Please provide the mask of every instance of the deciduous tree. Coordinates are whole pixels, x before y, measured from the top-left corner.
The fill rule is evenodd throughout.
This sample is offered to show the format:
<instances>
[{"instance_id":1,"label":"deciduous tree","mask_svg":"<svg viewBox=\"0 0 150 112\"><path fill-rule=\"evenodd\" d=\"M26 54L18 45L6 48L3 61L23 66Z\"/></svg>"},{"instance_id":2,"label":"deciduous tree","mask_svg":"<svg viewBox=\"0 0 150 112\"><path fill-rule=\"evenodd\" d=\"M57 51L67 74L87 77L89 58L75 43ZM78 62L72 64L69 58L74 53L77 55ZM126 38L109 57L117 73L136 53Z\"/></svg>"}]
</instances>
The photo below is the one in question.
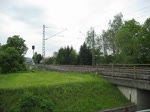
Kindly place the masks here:
<instances>
[{"instance_id":1,"label":"deciduous tree","mask_svg":"<svg viewBox=\"0 0 150 112\"><path fill-rule=\"evenodd\" d=\"M14 37L9 37L7 41L6 45L2 45L0 48L0 72L4 73L15 72L19 71L26 70L25 61L25 60L24 56L27 51L27 48L25 44L25 40L24 40L18 36L12 36Z\"/></svg>"},{"instance_id":2,"label":"deciduous tree","mask_svg":"<svg viewBox=\"0 0 150 112\"><path fill-rule=\"evenodd\" d=\"M139 43L138 40L138 36L140 32L141 28L140 24L133 19L132 20L126 21L124 25L122 27L117 34L117 35L115 39L116 44L118 52L118 54L116 56L117 63L136 63L138 62L139 48L138 50L139 46L138 48Z\"/></svg>"},{"instance_id":3,"label":"deciduous tree","mask_svg":"<svg viewBox=\"0 0 150 112\"><path fill-rule=\"evenodd\" d=\"M41 54L37 54L37 53L36 51L33 57L34 62L38 64L39 64L42 59L42 58Z\"/></svg>"}]
</instances>

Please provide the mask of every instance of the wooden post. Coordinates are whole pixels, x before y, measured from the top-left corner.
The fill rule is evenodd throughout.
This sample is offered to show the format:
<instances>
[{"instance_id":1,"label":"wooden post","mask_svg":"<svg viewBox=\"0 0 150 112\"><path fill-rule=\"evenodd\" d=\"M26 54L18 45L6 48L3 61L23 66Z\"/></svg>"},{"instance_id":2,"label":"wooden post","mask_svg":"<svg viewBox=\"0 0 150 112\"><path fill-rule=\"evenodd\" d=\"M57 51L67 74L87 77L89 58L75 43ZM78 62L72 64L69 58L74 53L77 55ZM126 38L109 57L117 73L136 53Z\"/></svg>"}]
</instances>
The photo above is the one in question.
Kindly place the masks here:
<instances>
[{"instance_id":1,"label":"wooden post","mask_svg":"<svg viewBox=\"0 0 150 112\"><path fill-rule=\"evenodd\" d=\"M136 79L136 69L134 64L134 79Z\"/></svg>"},{"instance_id":2,"label":"wooden post","mask_svg":"<svg viewBox=\"0 0 150 112\"><path fill-rule=\"evenodd\" d=\"M114 76L114 67L112 63L112 76Z\"/></svg>"}]
</instances>

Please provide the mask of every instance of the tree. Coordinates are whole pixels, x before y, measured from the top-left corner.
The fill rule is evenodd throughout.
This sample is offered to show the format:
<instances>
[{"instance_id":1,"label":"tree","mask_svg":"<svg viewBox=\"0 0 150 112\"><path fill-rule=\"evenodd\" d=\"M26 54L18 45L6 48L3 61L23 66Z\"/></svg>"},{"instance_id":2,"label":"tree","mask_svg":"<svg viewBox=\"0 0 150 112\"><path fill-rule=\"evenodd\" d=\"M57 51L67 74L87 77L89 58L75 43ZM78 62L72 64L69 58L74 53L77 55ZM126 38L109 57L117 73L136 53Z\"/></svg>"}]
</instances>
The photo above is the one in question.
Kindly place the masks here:
<instances>
[{"instance_id":1,"label":"tree","mask_svg":"<svg viewBox=\"0 0 150 112\"><path fill-rule=\"evenodd\" d=\"M34 62L37 64L39 64L42 59L42 58L41 54L37 54L37 52L35 52L33 58Z\"/></svg>"},{"instance_id":2,"label":"tree","mask_svg":"<svg viewBox=\"0 0 150 112\"><path fill-rule=\"evenodd\" d=\"M22 67L20 63L19 64L20 58L20 56L17 50L13 47L8 47L2 51L0 51L0 69L1 73L18 72L16 71L20 71L18 70L22 69Z\"/></svg>"},{"instance_id":3,"label":"tree","mask_svg":"<svg viewBox=\"0 0 150 112\"><path fill-rule=\"evenodd\" d=\"M102 42L103 54L105 58L108 54L107 51L109 49L108 40L107 41L108 36L108 32L104 30L103 30L101 35L100 37L102 40Z\"/></svg>"},{"instance_id":4,"label":"tree","mask_svg":"<svg viewBox=\"0 0 150 112\"><path fill-rule=\"evenodd\" d=\"M77 63L77 53L76 52L73 48L72 46L71 48L68 46L64 48L60 48L57 55L56 62L57 64L68 65L73 65Z\"/></svg>"},{"instance_id":5,"label":"tree","mask_svg":"<svg viewBox=\"0 0 150 112\"><path fill-rule=\"evenodd\" d=\"M115 55L117 51L116 49L115 42L116 35L118 31L119 31L123 24L123 19L122 21L123 16L122 13L118 13L120 14L115 15L113 20L109 22L109 29L105 32L105 36L104 34L103 37L105 41L106 43L107 41L107 45L110 52L111 51L113 55Z\"/></svg>"},{"instance_id":6,"label":"tree","mask_svg":"<svg viewBox=\"0 0 150 112\"><path fill-rule=\"evenodd\" d=\"M26 70L25 61L25 60L24 56L27 50L27 48L24 42L26 42L23 39L18 36L12 36L14 37L9 37L7 41L7 44L6 45L2 45L0 48L0 72L3 73L15 72L19 71Z\"/></svg>"},{"instance_id":7,"label":"tree","mask_svg":"<svg viewBox=\"0 0 150 112\"><path fill-rule=\"evenodd\" d=\"M102 44L101 46L101 41L100 37L97 36L94 30L94 28L91 28L87 33L87 35L85 43L87 46L87 48L88 46L92 53L92 65L93 65L97 64L95 63L96 59L95 56L101 56L98 54L101 54L101 50Z\"/></svg>"},{"instance_id":8,"label":"tree","mask_svg":"<svg viewBox=\"0 0 150 112\"><path fill-rule=\"evenodd\" d=\"M76 65L77 63L77 55L76 51L72 49L69 55L70 63L72 65Z\"/></svg>"},{"instance_id":9,"label":"tree","mask_svg":"<svg viewBox=\"0 0 150 112\"><path fill-rule=\"evenodd\" d=\"M9 37L7 40L7 42L6 46L9 47L13 47L18 51L20 55L25 55L28 49L25 44L25 39L24 41L22 37L21 39L18 35L14 35L13 37Z\"/></svg>"},{"instance_id":10,"label":"tree","mask_svg":"<svg viewBox=\"0 0 150 112\"><path fill-rule=\"evenodd\" d=\"M116 62L119 63L137 63L138 61L139 49L138 44L139 46L138 40L138 36L140 32L141 27L140 24L133 19L131 20L125 22L125 23L119 31L116 36L115 41L118 52L116 55Z\"/></svg>"},{"instance_id":11,"label":"tree","mask_svg":"<svg viewBox=\"0 0 150 112\"><path fill-rule=\"evenodd\" d=\"M44 63L50 65L50 64L54 64L54 58L52 57L48 57L44 59Z\"/></svg>"},{"instance_id":12,"label":"tree","mask_svg":"<svg viewBox=\"0 0 150 112\"><path fill-rule=\"evenodd\" d=\"M145 22L141 29L141 31L139 35L139 51L140 53L138 57L139 63L144 64L149 64L150 62L150 18L148 18Z\"/></svg>"},{"instance_id":13,"label":"tree","mask_svg":"<svg viewBox=\"0 0 150 112\"><path fill-rule=\"evenodd\" d=\"M64 64L64 49L62 48L61 47L58 51L57 57L56 60L57 64Z\"/></svg>"},{"instance_id":14,"label":"tree","mask_svg":"<svg viewBox=\"0 0 150 112\"><path fill-rule=\"evenodd\" d=\"M92 65L92 53L89 47L87 47L87 46L84 42L83 45L81 45L78 58L79 58L79 64L82 65Z\"/></svg>"}]
</instances>

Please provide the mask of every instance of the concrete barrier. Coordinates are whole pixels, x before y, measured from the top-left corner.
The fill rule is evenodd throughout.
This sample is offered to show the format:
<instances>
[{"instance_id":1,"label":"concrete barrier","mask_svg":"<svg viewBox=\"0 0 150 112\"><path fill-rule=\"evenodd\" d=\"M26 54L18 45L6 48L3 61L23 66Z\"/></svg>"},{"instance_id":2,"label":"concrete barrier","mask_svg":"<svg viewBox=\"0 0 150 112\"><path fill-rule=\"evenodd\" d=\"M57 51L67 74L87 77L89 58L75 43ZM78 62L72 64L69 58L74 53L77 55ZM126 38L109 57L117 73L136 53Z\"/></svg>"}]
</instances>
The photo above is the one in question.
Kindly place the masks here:
<instances>
[{"instance_id":1,"label":"concrete barrier","mask_svg":"<svg viewBox=\"0 0 150 112\"><path fill-rule=\"evenodd\" d=\"M130 106L122 107L110 109L98 111L96 112L136 112L137 109L136 105L132 105Z\"/></svg>"}]
</instances>

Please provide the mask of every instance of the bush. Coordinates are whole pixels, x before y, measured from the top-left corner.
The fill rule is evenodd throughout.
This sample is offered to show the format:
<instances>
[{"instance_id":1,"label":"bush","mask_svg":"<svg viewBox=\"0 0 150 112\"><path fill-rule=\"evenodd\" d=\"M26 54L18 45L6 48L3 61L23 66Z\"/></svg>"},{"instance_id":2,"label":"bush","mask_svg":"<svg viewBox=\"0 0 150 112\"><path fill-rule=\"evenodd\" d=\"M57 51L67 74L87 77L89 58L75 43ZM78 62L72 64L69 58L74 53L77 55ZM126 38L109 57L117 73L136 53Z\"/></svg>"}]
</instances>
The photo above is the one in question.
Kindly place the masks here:
<instances>
[{"instance_id":1,"label":"bush","mask_svg":"<svg viewBox=\"0 0 150 112\"><path fill-rule=\"evenodd\" d=\"M26 95L25 93L19 101L18 100L17 106L13 108L10 112L53 112L53 106L54 106L52 101L48 99L44 99L43 97L34 95L30 93L26 93Z\"/></svg>"}]
</instances>

